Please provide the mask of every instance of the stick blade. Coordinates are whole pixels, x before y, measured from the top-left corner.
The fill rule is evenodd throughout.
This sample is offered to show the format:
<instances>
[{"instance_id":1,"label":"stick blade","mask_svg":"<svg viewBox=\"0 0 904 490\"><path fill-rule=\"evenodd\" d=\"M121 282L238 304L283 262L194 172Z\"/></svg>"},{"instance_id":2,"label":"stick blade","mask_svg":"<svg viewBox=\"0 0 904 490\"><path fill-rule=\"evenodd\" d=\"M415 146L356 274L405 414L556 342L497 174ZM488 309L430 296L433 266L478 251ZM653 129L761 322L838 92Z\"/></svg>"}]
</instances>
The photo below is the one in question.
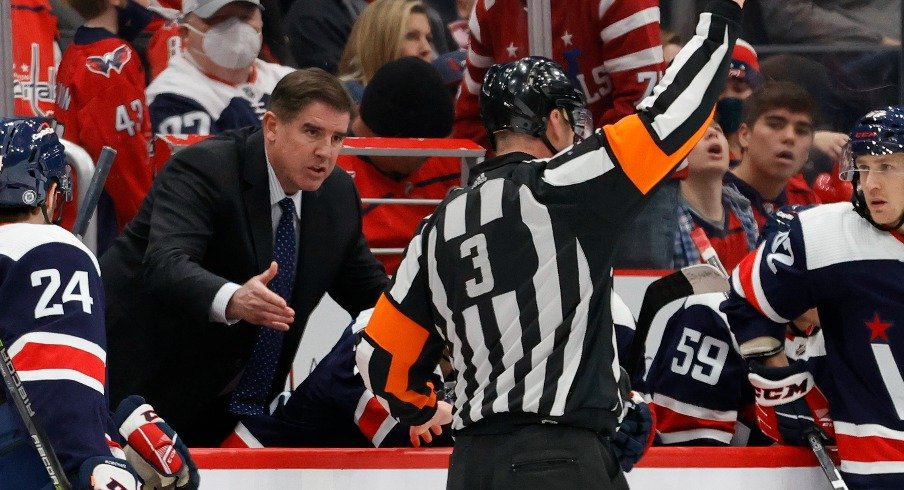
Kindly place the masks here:
<instances>
[{"instance_id":1,"label":"stick blade","mask_svg":"<svg viewBox=\"0 0 904 490\"><path fill-rule=\"evenodd\" d=\"M730 285L727 278L720 270L713 266L708 264L696 264L681 269L682 274L687 280L692 290L692 294L722 293L726 293L730 290Z\"/></svg>"}]
</instances>

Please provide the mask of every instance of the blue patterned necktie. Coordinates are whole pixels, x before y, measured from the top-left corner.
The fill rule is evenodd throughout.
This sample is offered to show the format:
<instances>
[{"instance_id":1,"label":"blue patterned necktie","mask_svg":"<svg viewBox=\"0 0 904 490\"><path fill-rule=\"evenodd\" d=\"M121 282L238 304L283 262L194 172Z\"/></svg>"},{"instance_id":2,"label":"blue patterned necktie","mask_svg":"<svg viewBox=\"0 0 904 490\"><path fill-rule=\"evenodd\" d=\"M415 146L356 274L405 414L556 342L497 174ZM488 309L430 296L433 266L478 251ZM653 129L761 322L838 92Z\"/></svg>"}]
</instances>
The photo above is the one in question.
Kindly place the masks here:
<instances>
[{"instance_id":1,"label":"blue patterned necktie","mask_svg":"<svg viewBox=\"0 0 904 490\"><path fill-rule=\"evenodd\" d=\"M241 415L260 415L266 413L267 395L272 384L281 350L284 332L261 326L251 356L229 405L230 412ZM290 303L295 275L296 241L294 217L295 209L293 200L287 197L278 202L283 212L277 226L273 250L273 255L278 267L277 275L269 284L270 289Z\"/></svg>"}]
</instances>

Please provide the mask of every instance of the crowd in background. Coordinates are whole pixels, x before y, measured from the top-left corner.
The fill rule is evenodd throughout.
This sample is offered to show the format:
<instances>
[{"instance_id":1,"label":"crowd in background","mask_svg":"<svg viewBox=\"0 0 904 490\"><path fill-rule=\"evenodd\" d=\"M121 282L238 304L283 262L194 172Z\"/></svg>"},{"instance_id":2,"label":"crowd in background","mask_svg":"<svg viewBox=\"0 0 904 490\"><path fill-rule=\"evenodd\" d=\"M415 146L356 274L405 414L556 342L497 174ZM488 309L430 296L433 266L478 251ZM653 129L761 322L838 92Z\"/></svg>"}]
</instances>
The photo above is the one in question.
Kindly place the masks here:
<instances>
[{"instance_id":1,"label":"crowd in background","mask_svg":"<svg viewBox=\"0 0 904 490\"><path fill-rule=\"evenodd\" d=\"M100 255L134 218L155 177L149 151L154 134L210 135L262 124L275 85L296 68L317 67L337 76L355 104L349 135L371 137L468 138L490 149L492 137L484 131L477 102L484 74L491 65L528 55L528 18L522 0L100 0L12 0L15 102L17 115L49 115L59 120L65 138L85 148L95 160L104 144L120 152L99 206ZM702 232L729 271L756 246L771 215L784 205L806 205L850 200L851 185L836 178L847 133L856 118L868 110L896 102L899 88L900 2L883 0L812 2L748 0L742 37L733 53L729 82L716 108L716 120L687 157L687 166L666 183L639 218L625 241L617 267L670 269L700 262L705 249L697 238ZM628 114L651 92L683 41L690 38L702 2L639 0L552 0L551 55L583 91L597 128ZM441 198L460 182L459 161L445 158L343 156L337 163L350 174L362 198ZM371 247L404 247L431 207L382 204L362 207L363 234ZM365 437L299 437L302 445L409 443L405 437L380 428L388 417L362 388L338 406L356 408L339 413ZM736 420L718 419L714 431L686 435L695 422L679 415L674 393L646 386L659 410L663 443L729 443ZM746 394L698 415L699 427L733 409L739 422L751 399ZM351 370L349 335L345 335L324 365ZM381 258L388 274L395 273L399 257ZM290 427L318 427L322 422L284 422ZM803 320L802 331L816 323ZM817 47L835 46L831 54Z\"/></svg>"}]
</instances>

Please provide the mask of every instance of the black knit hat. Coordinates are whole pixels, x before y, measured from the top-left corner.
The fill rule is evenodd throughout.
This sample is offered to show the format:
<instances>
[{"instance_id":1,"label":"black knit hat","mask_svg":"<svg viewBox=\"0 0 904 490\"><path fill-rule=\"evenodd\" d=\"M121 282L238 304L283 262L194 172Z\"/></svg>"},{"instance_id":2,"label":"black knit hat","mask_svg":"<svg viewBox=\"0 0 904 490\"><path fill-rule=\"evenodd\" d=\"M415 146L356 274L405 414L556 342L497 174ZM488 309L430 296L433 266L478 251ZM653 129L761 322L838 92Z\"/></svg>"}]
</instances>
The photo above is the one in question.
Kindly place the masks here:
<instances>
[{"instance_id":1,"label":"black knit hat","mask_svg":"<svg viewBox=\"0 0 904 490\"><path fill-rule=\"evenodd\" d=\"M416 57L404 57L386 64L379 69L365 88L360 106L360 116L365 124L377 135L385 137L415 137L438 138L446 137L451 133L454 113L452 97L435 68L428 63Z\"/></svg>"}]
</instances>

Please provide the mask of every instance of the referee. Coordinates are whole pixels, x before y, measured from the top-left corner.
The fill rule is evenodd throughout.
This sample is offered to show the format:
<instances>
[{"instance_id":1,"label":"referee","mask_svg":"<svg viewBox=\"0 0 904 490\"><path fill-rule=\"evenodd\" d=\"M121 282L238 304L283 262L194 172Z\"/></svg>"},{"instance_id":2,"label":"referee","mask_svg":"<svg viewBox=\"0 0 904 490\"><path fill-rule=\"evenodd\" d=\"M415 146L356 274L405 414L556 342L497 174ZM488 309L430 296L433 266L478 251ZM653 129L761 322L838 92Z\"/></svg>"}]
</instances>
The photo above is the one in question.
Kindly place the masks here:
<instances>
[{"instance_id":1,"label":"referee","mask_svg":"<svg viewBox=\"0 0 904 490\"><path fill-rule=\"evenodd\" d=\"M392 413L422 433L450 422L457 437L449 468L448 488L628 488L610 443L622 416L623 402L618 390L619 370L610 309L611 259L618 239L658 185L670 175L710 125L712 109L724 85L744 0L716 0L702 13L695 36L686 44L651 95L638 104L638 112L592 134L582 94L558 65L546 58L532 57L489 68L481 93L481 113L498 155L473 168L470 186L448 196L413 237L391 285L379 301L358 345L357 364L371 391L386 400ZM454 407L438 398L431 378L445 344L450 344L455 371Z\"/></svg>"}]
</instances>

